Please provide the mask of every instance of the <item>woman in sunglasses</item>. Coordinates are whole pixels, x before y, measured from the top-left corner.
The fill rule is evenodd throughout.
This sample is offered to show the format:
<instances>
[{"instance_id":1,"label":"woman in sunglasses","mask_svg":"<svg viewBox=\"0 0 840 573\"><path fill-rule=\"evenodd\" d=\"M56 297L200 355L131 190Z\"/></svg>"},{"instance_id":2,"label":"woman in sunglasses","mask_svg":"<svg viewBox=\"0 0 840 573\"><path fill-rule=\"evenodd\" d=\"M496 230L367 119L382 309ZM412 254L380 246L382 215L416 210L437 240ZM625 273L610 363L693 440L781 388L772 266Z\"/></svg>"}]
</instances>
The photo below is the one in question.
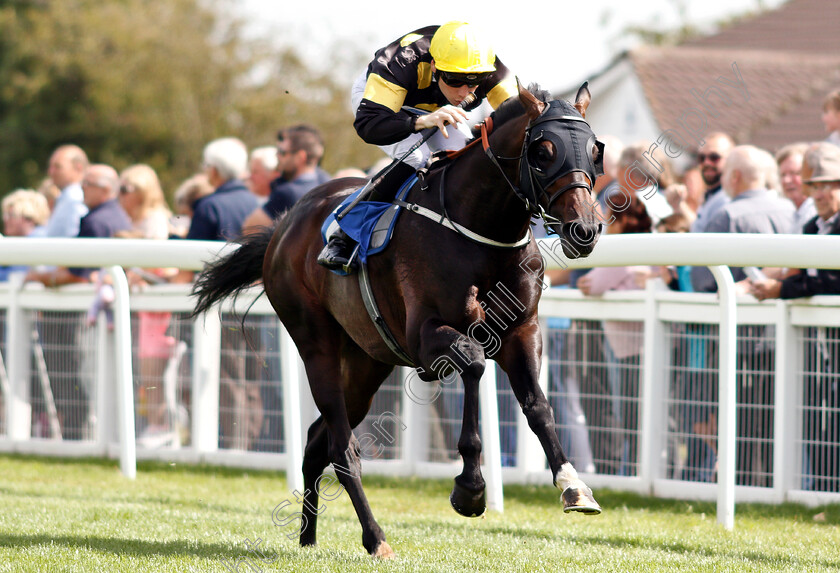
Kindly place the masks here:
<instances>
[{"instance_id":1,"label":"woman in sunglasses","mask_svg":"<svg viewBox=\"0 0 840 573\"><path fill-rule=\"evenodd\" d=\"M439 26L430 26L413 31L377 51L366 71L355 81L351 94L351 103L356 111L354 127L364 141L378 146L391 158L400 158L423 137L419 132L427 128L437 127L440 131L401 161L395 161L387 175L370 186L366 200L391 202L399 186L418 169L425 166L432 152L442 150L459 150L471 136L467 123L468 112L477 107L486 99L495 110L505 99L518 94L515 77L496 57L491 46L476 27L467 23L452 21ZM332 238L319 257L319 263L331 269L341 268L347 264L354 243L342 231ZM471 103L461 106L470 93L475 98Z\"/></svg>"}]
</instances>

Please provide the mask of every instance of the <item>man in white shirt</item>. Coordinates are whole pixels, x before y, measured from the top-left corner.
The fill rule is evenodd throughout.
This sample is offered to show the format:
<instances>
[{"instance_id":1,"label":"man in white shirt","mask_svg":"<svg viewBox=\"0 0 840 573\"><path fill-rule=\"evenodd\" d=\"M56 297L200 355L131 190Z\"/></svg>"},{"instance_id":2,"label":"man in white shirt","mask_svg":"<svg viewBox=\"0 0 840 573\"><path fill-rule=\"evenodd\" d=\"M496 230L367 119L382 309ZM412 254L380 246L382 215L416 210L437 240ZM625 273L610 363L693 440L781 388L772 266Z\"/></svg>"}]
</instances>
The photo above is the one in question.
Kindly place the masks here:
<instances>
[{"instance_id":1,"label":"man in white shirt","mask_svg":"<svg viewBox=\"0 0 840 573\"><path fill-rule=\"evenodd\" d=\"M81 182L89 163L85 152L76 145L63 145L56 149L49 160L48 175L53 182L61 191L49 220L45 228L45 237L76 237L79 232L81 218L87 214L88 210L84 203L84 193L81 186Z\"/></svg>"}]
</instances>

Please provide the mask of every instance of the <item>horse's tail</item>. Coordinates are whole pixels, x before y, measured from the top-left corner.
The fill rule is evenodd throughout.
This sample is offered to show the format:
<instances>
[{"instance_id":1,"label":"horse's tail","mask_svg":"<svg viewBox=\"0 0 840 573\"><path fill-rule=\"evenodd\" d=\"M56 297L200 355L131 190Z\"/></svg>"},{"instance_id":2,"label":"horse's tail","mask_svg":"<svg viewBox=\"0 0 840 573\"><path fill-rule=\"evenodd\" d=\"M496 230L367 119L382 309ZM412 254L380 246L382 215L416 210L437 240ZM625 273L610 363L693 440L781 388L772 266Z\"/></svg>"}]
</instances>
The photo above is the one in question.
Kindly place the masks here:
<instances>
[{"instance_id":1,"label":"horse's tail","mask_svg":"<svg viewBox=\"0 0 840 573\"><path fill-rule=\"evenodd\" d=\"M242 237L236 241L241 247L208 264L198 277L190 295L198 298L192 314L193 317L207 311L213 304L230 296L235 296L262 278L263 260L274 231L274 227L266 227Z\"/></svg>"}]
</instances>

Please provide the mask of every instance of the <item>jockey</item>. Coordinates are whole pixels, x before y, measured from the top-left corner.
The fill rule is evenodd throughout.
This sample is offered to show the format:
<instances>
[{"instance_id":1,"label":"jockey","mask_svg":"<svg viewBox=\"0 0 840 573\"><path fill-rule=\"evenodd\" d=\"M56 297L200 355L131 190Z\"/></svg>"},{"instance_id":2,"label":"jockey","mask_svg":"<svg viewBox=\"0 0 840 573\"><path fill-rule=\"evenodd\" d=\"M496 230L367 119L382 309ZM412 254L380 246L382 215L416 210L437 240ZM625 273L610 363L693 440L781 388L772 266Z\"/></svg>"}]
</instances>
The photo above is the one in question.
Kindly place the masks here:
<instances>
[{"instance_id":1,"label":"jockey","mask_svg":"<svg viewBox=\"0 0 840 573\"><path fill-rule=\"evenodd\" d=\"M369 201L392 202L399 187L419 168L424 167L433 151L462 149L471 136L466 113L479 106L485 98L495 110L503 101L517 94L516 79L496 56L491 46L475 27L463 22L452 21L439 26L429 26L410 33L377 51L373 60L355 82L351 94L351 103L356 111L354 127L364 141L378 146L394 160L386 177L376 178L363 193ZM347 268L355 243L342 231L335 232L319 255L318 263L332 270ZM402 157L412 146L422 139L421 130L435 127L440 129L428 141L406 157ZM470 105L461 106L469 93L476 97Z\"/></svg>"}]
</instances>

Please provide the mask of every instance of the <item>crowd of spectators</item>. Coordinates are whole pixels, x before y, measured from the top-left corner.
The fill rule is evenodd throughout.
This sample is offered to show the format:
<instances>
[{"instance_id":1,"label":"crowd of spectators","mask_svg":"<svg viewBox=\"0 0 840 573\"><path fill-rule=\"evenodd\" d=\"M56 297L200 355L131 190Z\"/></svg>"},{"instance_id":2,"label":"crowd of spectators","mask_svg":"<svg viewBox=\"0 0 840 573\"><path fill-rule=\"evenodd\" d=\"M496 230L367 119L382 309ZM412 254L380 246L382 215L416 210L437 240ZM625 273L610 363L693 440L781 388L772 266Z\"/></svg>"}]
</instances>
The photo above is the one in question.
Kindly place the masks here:
<instances>
[{"instance_id":1,"label":"crowd of spectators","mask_svg":"<svg viewBox=\"0 0 840 573\"><path fill-rule=\"evenodd\" d=\"M62 145L52 153L47 166L47 177L37 190L21 189L8 194L2 202L3 232L10 237L124 238L159 240L182 239L229 241L258 226L269 225L313 187L331 178L320 166L325 144L317 128L302 124L280 129L276 144L248 150L241 140L231 137L210 141L196 160L202 169L182 182L172 195L175 212L170 211L157 172L147 164L132 165L119 172L112 166L90 162L84 150L75 145ZM60 437L67 439L90 438L92 416L88 384L81 380L82 363L76 347L83 329L96 323L99 311L108 311L115 294L104 272L91 268L0 266L0 280L6 280L13 271L21 272L25 282L41 283L48 289L76 283L96 284L96 298L83 324L69 325L62 311L41 311L36 327L49 383L32 389L37 400L54 402ZM279 393L277 373L260 372L261 359L253 357L253 337L246 341L240 332L224 328L222 338L220 417L220 445L228 448L259 449L258 439L268 437L279 443L279 416L264 416L264 403L277 406ZM176 356L182 356L184 340L177 340L171 312L135 312L136 362L136 386L138 410L138 442L149 448L167 444L175 432L175 415L164 398L163 372ZM149 284L191 282L194 273L170 268L125 269L131 288L143 288ZM39 415L33 417L33 436L49 432L39 428ZM274 427L266 428L269 417Z\"/></svg>"},{"instance_id":2,"label":"crowd of spectators","mask_svg":"<svg viewBox=\"0 0 840 573\"><path fill-rule=\"evenodd\" d=\"M662 153L648 158L649 141L631 145L605 156L605 183L597 186L600 214L608 233L655 232L797 234L840 234L840 92L833 92L825 98L823 119L828 135L826 141L794 143L771 152L751 145L739 145L724 132L708 133L694 153L695 162L684 166L680 176ZM642 354L640 324L572 320L564 341L588 367L588 372L570 364L563 372L554 373L553 390L578 398L589 431L586 441L574 445L573 449L590 448L580 459L593 460L596 472L636 475L638 411L630 406L638 401L638 367ZM718 344L710 324L685 324L672 357L675 375L673 394L681 405L670 423L688 438L680 478L707 482L716 479L717 379L707 374L717 368ZM737 484L768 487L772 482L775 379L772 366L775 362L772 327L739 324L737 352ZM804 444L803 488L840 492L840 365L838 361L840 329L822 328L806 333L802 439ZM548 272L553 284L568 284L593 297L608 291L644 287L648 280L661 278L668 288L685 292L716 292L717 284L707 267L619 268ZM731 268L739 294L751 294L758 300L840 294L840 270L757 268L748 276L743 268ZM633 211L642 203L648 216L646 224L628 226L627 219L639 222Z\"/></svg>"},{"instance_id":3,"label":"crowd of spectators","mask_svg":"<svg viewBox=\"0 0 840 573\"><path fill-rule=\"evenodd\" d=\"M326 148L320 132L310 125L296 125L280 130L275 145L249 149L232 136L207 143L200 158L201 170L182 182L173 194L174 214L169 210L157 174L149 165L132 165L119 173L110 165L92 163L78 145L62 145L50 156L46 178L37 190L17 190L2 201L4 234L19 237L117 237L227 241L272 222L312 188L331 178L320 166ZM751 145L739 145L725 132L708 133L693 154L694 162L677 169L662 153L650 158L648 141L626 145L607 134L603 176L596 184L597 204L608 233L777 233L840 234L840 91L826 97L823 119L829 135L825 142L795 143L777 150L775 155ZM552 383L554 390L581 397L571 408L589 435L572 446L590 470L633 476L637 470L639 371L644 351L640 335L629 323L573 320L567 323L561 356L578 364ZM743 326L739 328L738 385L739 484L766 485L773 463L771 441L774 379L760 368L774 360L772 345L756 342L768 339L764 327ZM277 396L267 396L264 382L271 377L249 362L247 344L268 341L224 328L222 339L220 445L231 448L254 449L276 417L264 415L266 405L279 403ZM840 329L823 329L807 349L809 360L833 378L812 375L806 382L805 407L821 408L818 420L808 413L804 439L809 440L803 473L818 476L807 484L818 489L840 490L840 392L837 387ZM162 395L160 377L179 344L172 333L170 312L139 312L137 318L140 372L138 388L147 438L174 430ZM669 288L686 292L715 292L716 285L707 268L665 267L631 267L548 273L552 283L580 289L588 297L609 291L645 288L646 281L660 277ZM764 269L764 278L748 278L743 269L732 268L740 292L761 299L840 294L840 272L816 269ZM709 338L709 325L688 325L684 333L688 345L680 358L688 373L680 383L679 396L692 403L715 403L716 384L690 374L710 367L717 361L717 343ZM714 408L683 410L676 422L689 438L685 479L714 480L716 448ZM98 286L96 310L107 307L114 294L98 269L2 267L0 281L14 271L25 271L25 280L51 287L90 281ZM61 397L58 414L64 439L82 439L89 414L84 386L73 378L51 380L53 394ZM61 350L73 336L57 329L40 328L47 369L79 370L76 358ZM140 287L151 282L190 282L194 273L172 269L127 269L131 285ZM42 311L40 320L47 324L55 311ZM340 175L368 175L360 170L342 170Z\"/></svg>"}]
</instances>

